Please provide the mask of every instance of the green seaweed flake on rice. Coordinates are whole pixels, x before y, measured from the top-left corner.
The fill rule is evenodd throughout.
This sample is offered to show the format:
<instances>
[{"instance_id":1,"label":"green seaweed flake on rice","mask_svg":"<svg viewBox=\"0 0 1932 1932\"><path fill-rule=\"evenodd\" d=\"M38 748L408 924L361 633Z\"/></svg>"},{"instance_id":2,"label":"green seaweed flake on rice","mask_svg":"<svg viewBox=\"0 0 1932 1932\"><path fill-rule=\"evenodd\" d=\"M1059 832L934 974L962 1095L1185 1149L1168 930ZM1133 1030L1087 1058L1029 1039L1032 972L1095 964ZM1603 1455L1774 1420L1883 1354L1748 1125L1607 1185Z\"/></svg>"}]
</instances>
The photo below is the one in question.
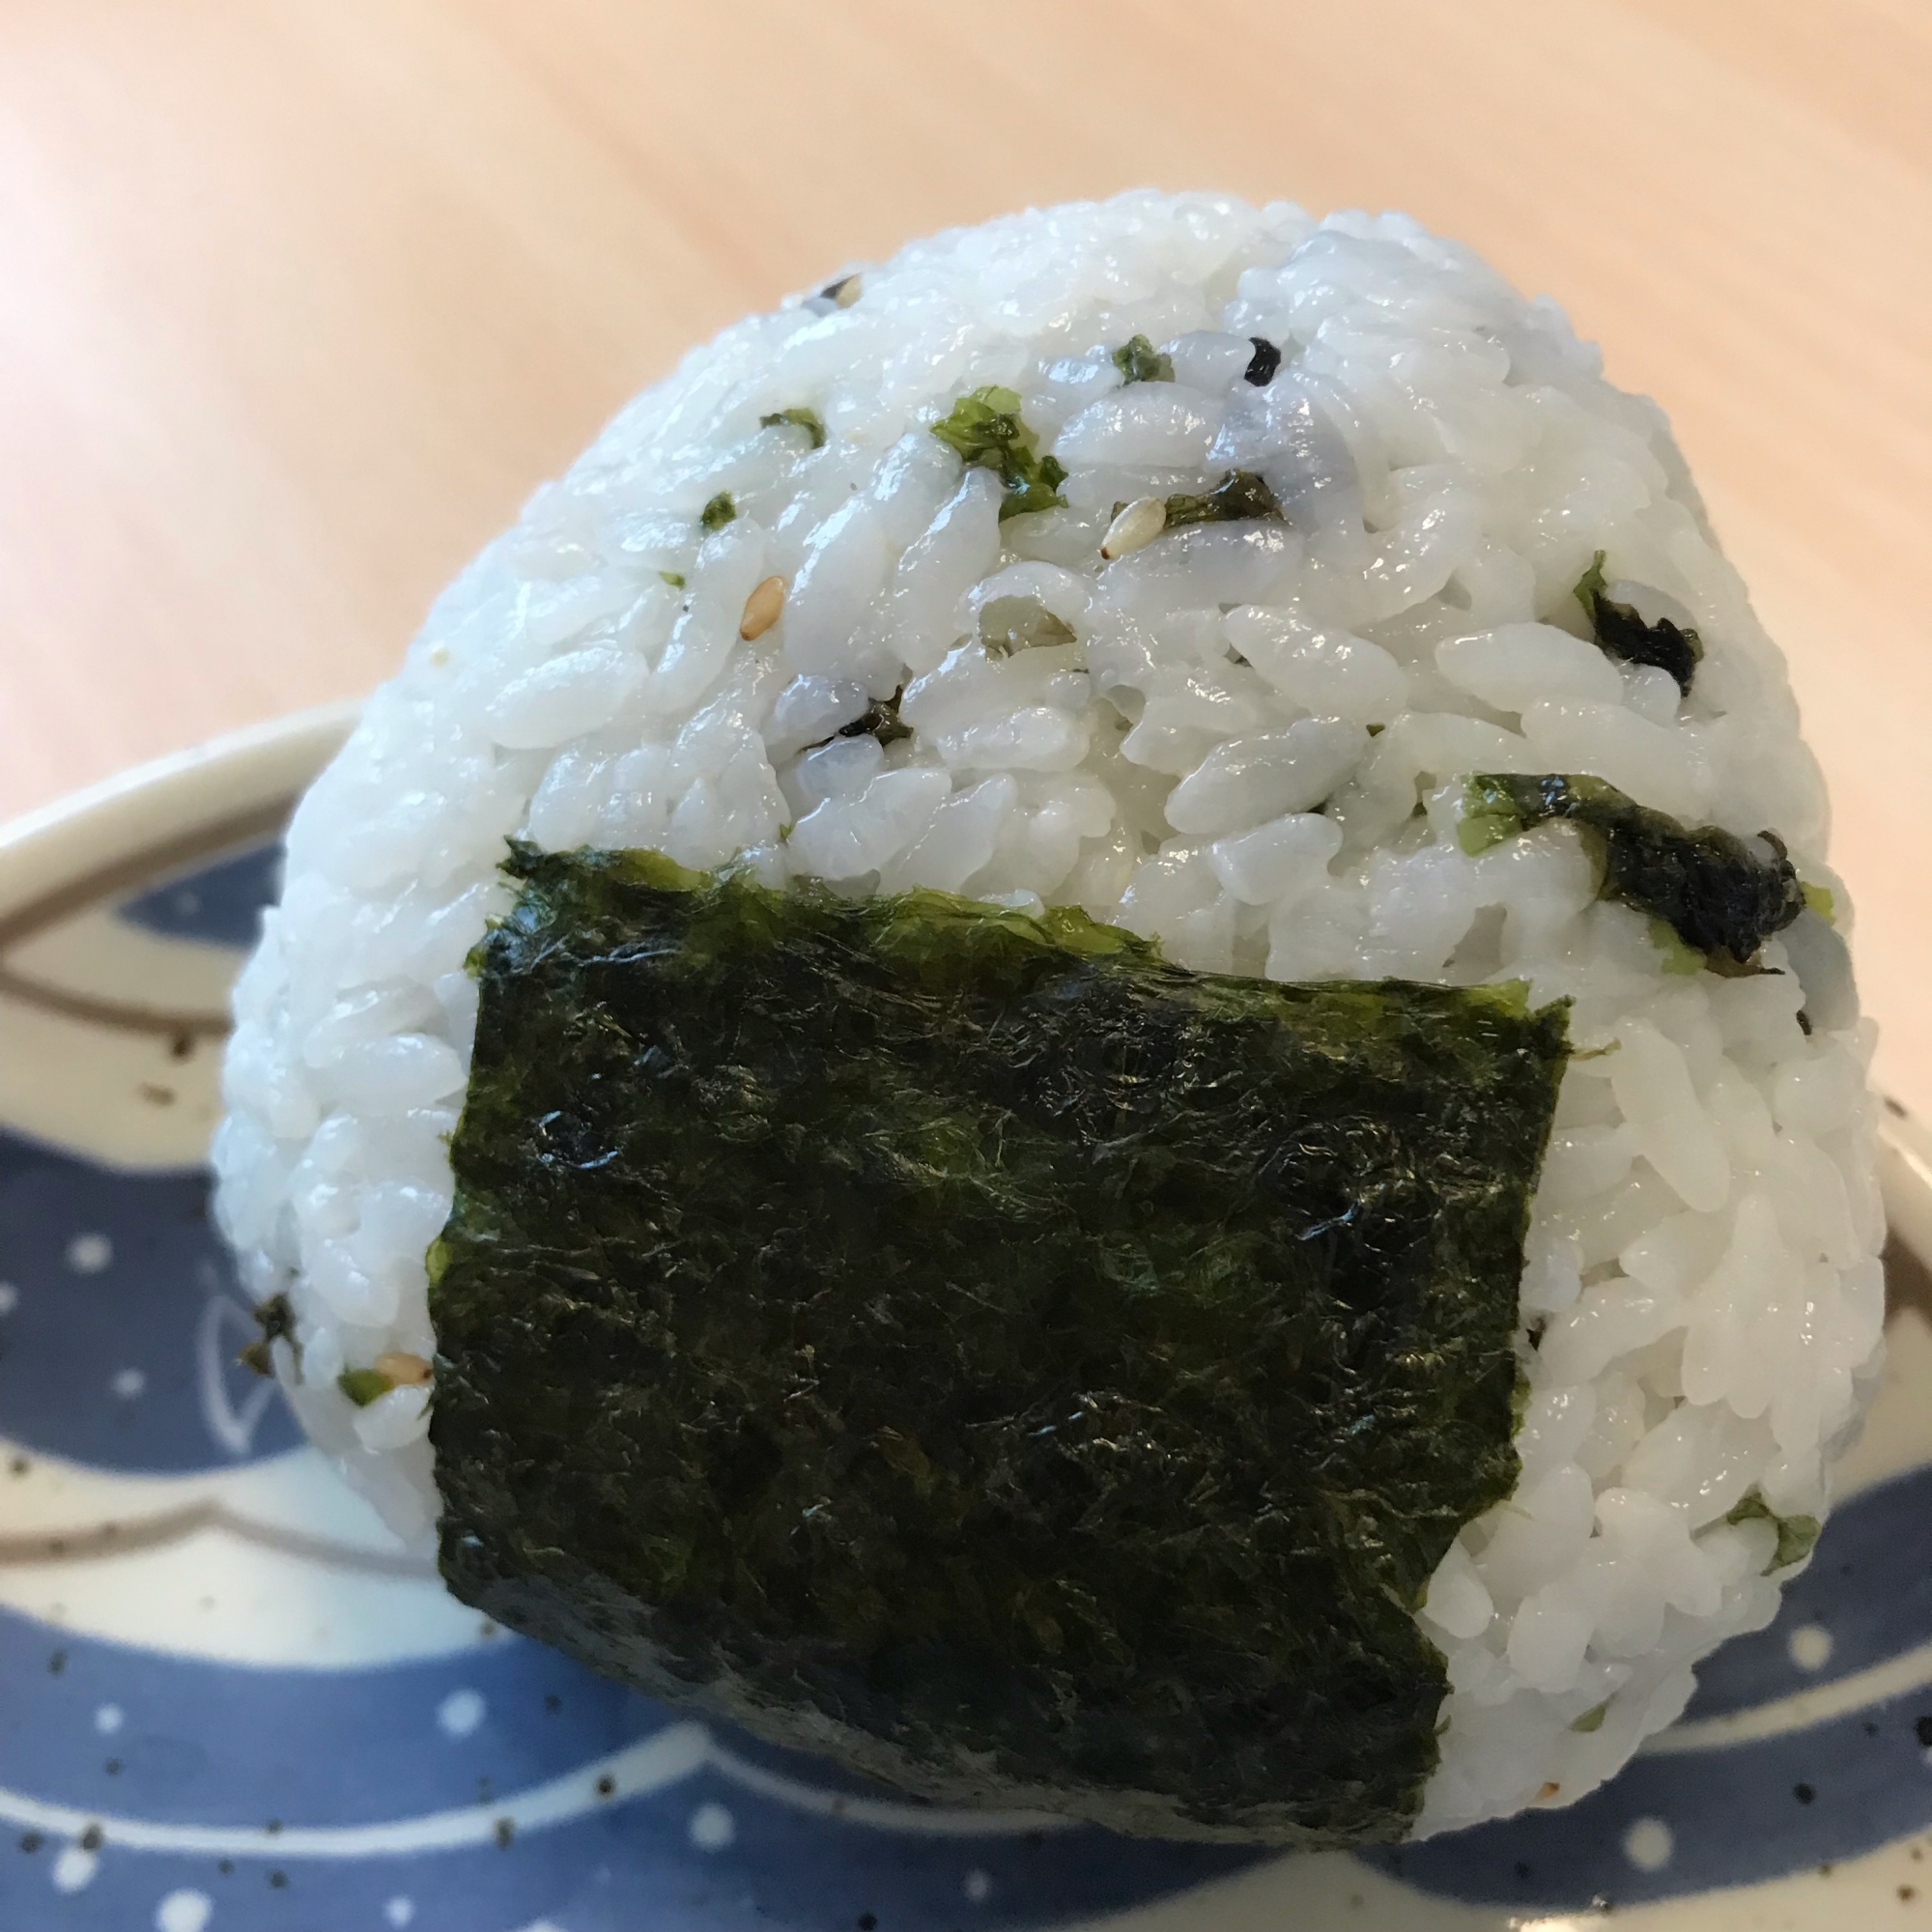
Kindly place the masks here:
<instances>
[{"instance_id":1,"label":"green seaweed flake on rice","mask_svg":"<svg viewBox=\"0 0 1932 1932\"><path fill-rule=\"evenodd\" d=\"M1231 470L1211 490L1204 493L1178 493L1165 498L1165 528L1176 529L1198 524L1262 519L1281 519L1283 510L1264 478L1251 471Z\"/></svg>"},{"instance_id":2,"label":"green seaweed flake on rice","mask_svg":"<svg viewBox=\"0 0 1932 1932\"><path fill-rule=\"evenodd\" d=\"M1018 392L999 385L986 385L962 398L930 430L969 465L984 467L998 476L1008 492L999 511L1001 518L1066 506L1057 490L1066 473L1055 456L1038 454L1037 433L1024 422Z\"/></svg>"},{"instance_id":3,"label":"green seaweed flake on rice","mask_svg":"<svg viewBox=\"0 0 1932 1932\"><path fill-rule=\"evenodd\" d=\"M430 1248L453 1295L485 1196L455 1197L449 1139L501 1060L490 990L464 962L519 894L498 868L509 838L540 868L582 848L635 851L866 921L899 895L948 894L1074 945L1157 946L1162 972L1275 998L1323 982L1404 983L1434 999L1522 981L1535 1010L1567 1000L1573 1039L1520 1254L1498 1425L1519 1468L1506 1498L1469 1494L1415 1602L1393 1604L1373 1662L1438 1657L1428 1762L1357 1732L1387 1803L1326 1816L1262 1749L1202 1808L1176 1731L1120 1786L1152 1796L1132 1821L1275 1836L1437 1831L1582 1795L1684 1706L1701 1655L1768 1619L1830 1504L1830 1460L1853 1431L1877 1368L1882 1297L1865 1058L1816 771L1797 733L1782 666L1717 546L1661 415L1606 384L1553 304L1522 301L1475 257L1406 221L1146 193L953 232L725 333L635 403L454 586L291 826L286 892L240 985L217 1156L220 1214L254 1294L290 1314L270 1354L306 1425L406 1533L426 1537L445 1501L475 1521L489 1575L452 1571L472 1594L549 1585L479 1494L468 1350L443 1357L432 1423ZM1654 893L1605 894L1611 839L1660 855L1748 858L1750 925L1719 935L1739 978L1702 969L1717 951ZM884 1419L849 1500L925 1504L900 1527L958 1555L935 1503L974 1464L909 1416ZM1082 1626L1026 1590L1009 1592L1012 1643L1128 1615L1109 1584ZM650 1276L590 1251L576 1294L648 1301ZM1511 804L1505 835L1467 850L1462 822L1474 778ZM1077 1090L1105 1037L1073 1030L1038 1050ZM1111 1360L1142 1331L1101 1306L1073 1334ZM694 1292L681 1308L727 1343L748 1304ZM771 1501L755 1456L709 1533ZM1357 1533L1389 1518L1378 1478L1342 1512ZM1025 1773L1066 1795L1089 1777L1069 1760ZM951 1388L924 1341L915 1352L936 1413ZM1124 1715L1151 1688L1137 1665L1108 1692ZM602 1367L587 1355L568 1395L595 1404Z\"/></svg>"},{"instance_id":4,"label":"green seaweed flake on rice","mask_svg":"<svg viewBox=\"0 0 1932 1932\"><path fill-rule=\"evenodd\" d=\"M764 414L759 419L761 427L790 426L804 430L809 438L812 449L822 448L827 440L825 426L815 412L804 407L794 407Z\"/></svg>"},{"instance_id":5,"label":"green seaweed flake on rice","mask_svg":"<svg viewBox=\"0 0 1932 1932\"><path fill-rule=\"evenodd\" d=\"M1173 358L1157 350L1145 335L1138 334L1113 352L1111 358L1125 383L1150 382L1171 382L1176 379Z\"/></svg>"},{"instance_id":6,"label":"green seaweed flake on rice","mask_svg":"<svg viewBox=\"0 0 1932 1932\"><path fill-rule=\"evenodd\" d=\"M1766 831L1753 842L1714 825L1689 829L1665 813L1642 807L1612 785L1589 775L1520 775L1481 773L1469 777L1458 842L1471 857L1543 823L1562 821L1578 827L1589 844L1604 896L1636 907L1663 925L1683 950L1719 972L1754 971L1766 942L1807 911L1807 897L1781 839ZM1665 970L1683 970L1674 952Z\"/></svg>"},{"instance_id":7,"label":"green seaweed flake on rice","mask_svg":"<svg viewBox=\"0 0 1932 1932\"><path fill-rule=\"evenodd\" d=\"M1648 619L1634 605L1615 596L1605 576L1605 552L1599 550L1574 592L1589 618L1597 642L1610 656L1632 664L1654 666L1667 672L1687 695L1702 656L1702 644L1696 630L1677 614L1661 609ZM1660 600L1653 591L1644 599L1655 607Z\"/></svg>"}]
</instances>

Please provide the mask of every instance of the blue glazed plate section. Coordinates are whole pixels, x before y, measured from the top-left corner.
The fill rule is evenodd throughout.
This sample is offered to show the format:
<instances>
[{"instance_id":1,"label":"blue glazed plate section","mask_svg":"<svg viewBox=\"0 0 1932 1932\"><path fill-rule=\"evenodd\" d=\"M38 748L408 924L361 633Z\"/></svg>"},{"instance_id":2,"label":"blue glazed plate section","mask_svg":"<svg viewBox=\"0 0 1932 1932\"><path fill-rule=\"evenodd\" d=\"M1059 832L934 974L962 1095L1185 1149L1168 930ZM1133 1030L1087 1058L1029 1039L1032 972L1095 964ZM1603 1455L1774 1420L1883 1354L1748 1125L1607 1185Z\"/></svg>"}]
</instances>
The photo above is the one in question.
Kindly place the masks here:
<instances>
[{"instance_id":1,"label":"blue glazed plate section","mask_svg":"<svg viewBox=\"0 0 1932 1932\"><path fill-rule=\"evenodd\" d=\"M1846 1503L1835 1512L1810 1567L1786 1588L1778 1620L1770 1630L1722 1648L1700 1668L1698 1691L1685 1717L1688 1722L1734 1714L1868 1669L1932 1637L1932 1468L1918 1468ZM1825 1632L1830 1639L1829 1656L1807 1669L1792 1656L1791 1633L1801 1630ZM1923 1707L1932 1713L1932 1694Z\"/></svg>"},{"instance_id":2,"label":"blue glazed plate section","mask_svg":"<svg viewBox=\"0 0 1932 1932\"><path fill-rule=\"evenodd\" d=\"M1118 1840L1092 1830L1005 1828L921 1810L749 1739L699 1725L506 1633L452 1655L344 1669L269 1668L178 1651L170 1631L152 1649L116 1643L0 1606L0 1929L164 1927L164 1932L412 1926L449 1932L596 1932L749 1926L942 1928L1058 1922L1164 1897L1258 1861L1253 1852ZM254 1326L210 1218L203 1171L129 1172L0 1129L0 1424L9 1447L0 1486L45 1457L82 1472L71 1500L76 1525L95 1521L84 1472L177 1482L272 1461L300 1440L280 1395L233 1362ZM131 899L119 916L146 934L202 947L245 944L275 876L274 854L254 852Z\"/></svg>"},{"instance_id":3,"label":"blue glazed plate section","mask_svg":"<svg viewBox=\"0 0 1932 1932\"><path fill-rule=\"evenodd\" d=\"M391 1901L409 1901L409 1923L429 1932L506 1932L543 1918L572 1932L774 1924L834 1931L869 1915L890 1927L1028 1924L1155 1897L1252 1860L1201 1848L1126 1844L1094 1832L930 1834L841 1820L746 1788L743 1767L810 1779L816 1768L708 1733L536 1646L508 1637L462 1658L348 1673L254 1670L77 1639L0 1611L0 1679L9 1689L0 1734L0 1790L32 1793L44 1821L16 1818L11 1855L0 1862L0 1924L116 1928L149 1923L159 1900L185 1889L222 1904L219 1926L347 1928L394 1922ZM105 1835L84 1886L62 1895L57 1866L96 1821ZM554 1821L515 1830L561 1783Z\"/></svg>"},{"instance_id":4,"label":"blue glazed plate section","mask_svg":"<svg viewBox=\"0 0 1932 1932\"><path fill-rule=\"evenodd\" d=\"M1614 1781L1570 1807L1370 1856L1388 1874L1444 1896L1543 1912L1674 1898L1834 1865L1926 1830L1932 1823L1932 1773L1916 1730L1932 1698L1922 1690L1871 1705L1859 1712L1726 1751L1641 1756Z\"/></svg>"},{"instance_id":5,"label":"blue glazed plate section","mask_svg":"<svg viewBox=\"0 0 1932 1932\"><path fill-rule=\"evenodd\" d=\"M399 1636L395 1657L335 1669L247 1664L158 1630L150 1648L0 1608L0 1932L688 1932L779 1926L832 1932L931 1932L1068 1923L1180 1896L1204 1882L1243 1873L1280 1904L1266 1923L1312 1932L1293 1862L1234 1850L1122 1840L1098 1832L921 1810L812 1762L701 1725L504 1633L424 1657ZM1842 1507L1776 1625L1714 1659L1686 1723L1714 1728L1708 1747L1659 1750L1577 1806L1361 1860L1362 1927L1520 1924L1525 1917L1698 1896L1852 1858L1932 1827L1932 1662L1915 1676L1914 1656L1932 1641L1932 1468L1914 1467ZM285 1457L299 1438L278 1395L232 1362L250 1326L194 1170L134 1173L0 1130L0 1513L11 1469L46 1458L71 1471L73 1522L95 1521L89 1492L150 1478L157 1494ZM238 949L251 938L277 867L267 850L242 855L128 900L119 916L152 939ZM331 1546L282 1559L283 1615ZM1787 1702L1835 1692L1843 1708L1779 1719ZM207 1559L185 1538L179 1562Z\"/></svg>"},{"instance_id":6,"label":"blue glazed plate section","mask_svg":"<svg viewBox=\"0 0 1932 1932\"><path fill-rule=\"evenodd\" d=\"M4 1347L0 1347L0 1426L14 1444L105 1470L172 1475L219 1467L282 1452L300 1441L299 1432L273 1387L239 1366L236 1351L258 1333L209 1217L209 1179L203 1172L153 1175L117 1172L0 1132L0 1279L7 1283Z\"/></svg>"},{"instance_id":7,"label":"blue glazed plate section","mask_svg":"<svg viewBox=\"0 0 1932 1932\"><path fill-rule=\"evenodd\" d=\"M119 919L156 935L239 949L250 947L256 938L261 911L278 896L282 857L277 845L266 845L221 860L187 876L163 883L126 901L117 909Z\"/></svg>"},{"instance_id":8,"label":"blue glazed plate section","mask_svg":"<svg viewBox=\"0 0 1932 1932\"><path fill-rule=\"evenodd\" d=\"M1932 1680L1816 1721L1719 1748L1643 1753L1618 1777L1576 1804L1368 1857L1388 1874L1451 1897L1546 1910L1581 1908L1605 1898L1619 1905L1710 1890L1844 1861L1932 1827ZM1809 1570L1788 1588L1780 1614L1765 1631L1735 1640L1707 1662L1684 1725L1762 1709L1907 1658L1932 1635L1932 1468L1920 1467L1848 1501L1834 1513ZM1654 1870L1644 1860L1669 1851Z\"/></svg>"},{"instance_id":9,"label":"blue glazed plate section","mask_svg":"<svg viewBox=\"0 0 1932 1932\"><path fill-rule=\"evenodd\" d=\"M114 1928L146 1924L170 1897L203 1898L222 1927L411 1925L482 1932L546 1919L572 1932L751 1923L850 1927L866 1913L892 1926L951 1926L970 1905L975 1922L1004 1926L1129 1905L1254 1861L1248 1853L1114 1841L1097 1833L952 1830L885 1829L822 1814L855 1785L741 1738L714 1734L535 1645L502 1634L454 1657L355 1669L270 1669L109 1643L0 1608L0 1812L14 1832L0 1858L0 1927ZM45 1455L111 1473L182 1478L272 1457L298 1439L279 1394L231 1361L252 1325L207 1217L206 1176L124 1174L0 1132L0 1414L12 1448L3 1485ZM786 1796L747 1788L763 1772ZM638 1898L653 1900L649 1919L630 1916Z\"/></svg>"}]
</instances>

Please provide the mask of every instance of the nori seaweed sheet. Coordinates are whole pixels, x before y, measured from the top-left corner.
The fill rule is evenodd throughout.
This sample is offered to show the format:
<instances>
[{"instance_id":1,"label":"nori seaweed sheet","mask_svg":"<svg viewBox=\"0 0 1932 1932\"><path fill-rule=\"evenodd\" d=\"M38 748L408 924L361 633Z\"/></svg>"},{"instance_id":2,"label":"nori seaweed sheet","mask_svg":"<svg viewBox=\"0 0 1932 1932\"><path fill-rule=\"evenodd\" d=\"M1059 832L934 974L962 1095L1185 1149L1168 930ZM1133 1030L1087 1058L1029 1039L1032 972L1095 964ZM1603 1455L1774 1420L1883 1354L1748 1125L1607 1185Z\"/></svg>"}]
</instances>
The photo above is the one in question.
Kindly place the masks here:
<instances>
[{"instance_id":1,"label":"nori seaweed sheet","mask_svg":"<svg viewBox=\"0 0 1932 1932\"><path fill-rule=\"evenodd\" d=\"M1600 868L1599 895L1628 903L1661 920L1715 972L1734 974L1754 971L1764 942L1792 923L1806 907L1805 894L1781 839L1770 830L1758 834L1765 852L1719 826L1689 828L1667 813L1641 806L1600 777L1573 774L1476 774L1468 777L1458 842L1471 855L1553 818L1577 823L1593 842Z\"/></svg>"},{"instance_id":2,"label":"nori seaweed sheet","mask_svg":"<svg viewBox=\"0 0 1932 1932\"><path fill-rule=\"evenodd\" d=\"M1319 1845L1402 1836L1435 1763L1445 1667L1411 1617L1458 1527L1512 1491L1518 1288L1528 1211L1566 1056L1565 1008L1528 1011L1522 990L1387 982L1288 985L1179 970L1145 942L1069 912L1039 920L931 892L865 900L686 873L656 854L512 849L521 899L477 950L482 1000L470 1085L452 1149L457 1200L431 1260L441 1571L460 1598L622 1680L942 1802L1042 1804L1128 1831Z\"/></svg>"}]
</instances>

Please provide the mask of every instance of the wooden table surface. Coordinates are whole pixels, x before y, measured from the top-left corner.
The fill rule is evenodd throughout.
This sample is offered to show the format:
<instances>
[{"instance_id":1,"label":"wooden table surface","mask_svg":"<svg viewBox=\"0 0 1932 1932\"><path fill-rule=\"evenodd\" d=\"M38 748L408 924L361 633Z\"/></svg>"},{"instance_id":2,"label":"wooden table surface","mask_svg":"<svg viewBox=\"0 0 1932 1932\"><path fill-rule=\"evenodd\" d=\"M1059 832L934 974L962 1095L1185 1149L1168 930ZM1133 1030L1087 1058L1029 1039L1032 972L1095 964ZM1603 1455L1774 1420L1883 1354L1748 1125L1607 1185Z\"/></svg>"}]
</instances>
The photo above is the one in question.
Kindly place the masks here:
<instances>
[{"instance_id":1,"label":"wooden table surface","mask_svg":"<svg viewBox=\"0 0 1932 1932\"><path fill-rule=\"evenodd\" d=\"M0 6L0 813L229 727L369 687L393 662L435 590L633 391L734 315L931 227L1146 182L1293 197L1312 209L1396 205L1476 244L1526 289L1557 293L1621 381L1669 409L1726 542L1785 649L1836 801L1836 859L1859 897L1862 980L1885 1030L1880 1069L1900 1095L1932 1113L1932 1005L1917 997L1932 944L1932 5L1926 0L739 0L728 8L687 0L5 0Z\"/></svg>"}]
</instances>

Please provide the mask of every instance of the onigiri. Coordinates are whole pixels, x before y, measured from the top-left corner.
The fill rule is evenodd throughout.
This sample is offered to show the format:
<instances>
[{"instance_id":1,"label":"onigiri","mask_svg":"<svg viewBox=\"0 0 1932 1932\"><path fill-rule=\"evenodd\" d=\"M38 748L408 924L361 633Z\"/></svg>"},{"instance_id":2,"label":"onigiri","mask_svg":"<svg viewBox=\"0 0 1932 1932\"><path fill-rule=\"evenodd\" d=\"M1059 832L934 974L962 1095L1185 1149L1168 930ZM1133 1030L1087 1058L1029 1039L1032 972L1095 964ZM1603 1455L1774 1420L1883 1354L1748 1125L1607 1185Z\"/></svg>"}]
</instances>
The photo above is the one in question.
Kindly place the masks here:
<instances>
[{"instance_id":1,"label":"onigiri","mask_svg":"<svg viewBox=\"0 0 1932 1932\"><path fill-rule=\"evenodd\" d=\"M1785 677L1656 404L1612 386L1560 310L1409 219L1144 191L941 234L734 325L638 399L453 584L288 827L285 887L236 991L216 1199L264 1328L257 1350L312 1435L468 1602L653 1693L942 1803L1043 1806L1128 1831L1306 1845L1403 1839L1580 1798L1680 1713L1712 1648L1767 1623L1812 1548L1883 1348L1872 1096L1821 782Z\"/></svg>"}]
</instances>

